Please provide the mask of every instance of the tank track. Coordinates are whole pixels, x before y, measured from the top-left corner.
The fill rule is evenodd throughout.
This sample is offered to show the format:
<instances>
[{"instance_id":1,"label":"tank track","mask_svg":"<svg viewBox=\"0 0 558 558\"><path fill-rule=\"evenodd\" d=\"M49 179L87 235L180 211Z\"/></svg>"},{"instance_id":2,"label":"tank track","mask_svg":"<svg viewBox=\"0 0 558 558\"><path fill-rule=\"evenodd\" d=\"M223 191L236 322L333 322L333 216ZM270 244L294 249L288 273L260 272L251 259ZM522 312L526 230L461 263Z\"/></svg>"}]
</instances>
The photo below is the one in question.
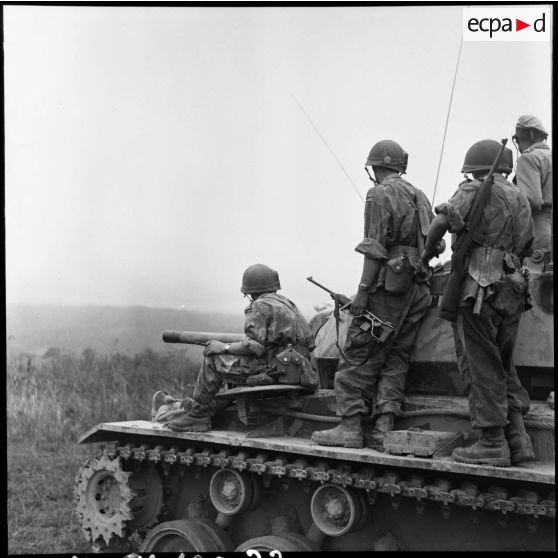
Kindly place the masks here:
<instances>
[{"instance_id":1,"label":"tank track","mask_svg":"<svg viewBox=\"0 0 558 558\"><path fill-rule=\"evenodd\" d=\"M415 501L418 514L427 502L438 503L444 515L450 514L452 506L499 513L505 521L506 514L516 514L532 520L530 529L536 529L536 520L543 518L555 519L555 495L553 491L549 494L537 489L514 487L513 492L506 487L490 484L484 488L476 478L465 479L461 476L458 480L458 487L450 476L438 475L434 478L427 478L407 470L404 475L396 468L359 465L352 466L334 459L329 460L296 458L283 453L263 452L243 449L235 453L228 450L199 444L184 448L174 446L124 443L113 442L105 446L104 453L111 459L119 458L128 463L127 468L141 467L143 463L159 465L163 476L167 476L178 467L182 475L186 468L204 468L212 470L227 468L254 473L261 476L266 487L274 477L281 479L288 483L295 480L312 484L332 483L365 491L369 502L373 504L378 493L391 496L393 507L397 506L401 498L407 498Z\"/></svg>"}]
</instances>

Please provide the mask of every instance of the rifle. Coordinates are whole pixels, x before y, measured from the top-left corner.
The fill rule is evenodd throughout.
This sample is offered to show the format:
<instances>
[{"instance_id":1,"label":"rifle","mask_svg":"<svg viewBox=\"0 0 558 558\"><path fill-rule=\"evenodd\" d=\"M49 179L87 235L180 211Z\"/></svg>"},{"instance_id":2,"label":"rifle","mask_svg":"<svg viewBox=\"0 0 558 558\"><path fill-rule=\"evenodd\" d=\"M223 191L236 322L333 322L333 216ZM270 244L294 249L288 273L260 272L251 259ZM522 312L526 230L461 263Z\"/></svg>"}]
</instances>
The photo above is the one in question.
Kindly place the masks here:
<instances>
[{"instance_id":1,"label":"rifle","mask_svg":"<svg viewBox=\"0 0 558 558\"><path fill-rule=\"evenodd\" d=\"M366 309L361 316L355 316L350 313L349 309L351 305L351 301L343 305L340 304L340 295L332 291L309 276L307 280L329 293L335 302L334 314L336 318L337 333L338 333L339 311L343 311L348 315L352 317L360 317L364 318L363 323L359 326L362 331L369 331L373 341L377 343L385 343L390 337L394 330L393 326L391 322L382 320L371 312ZM343 356L347 360L340 347L338 346Z\"/></svg>"},{"instance_id":2,"label":"rifle","mask_svg":"<svg viewBox=\"0 0 558 558\"><path fill-rule=\"evenodd\" d=\"M451 259L451 271L446 286L439 313L441 318L452 322L456 321L462 283L466 276L469 264L468 259L473 243L482 244L483 236L476 231L485 207L488 202L494 180L494 175L499 165L501 157L508 139L502 139L498 153L487 175L477 193L469 213L470 217L466 223L464 231L459 235L454 245L454 249ZM482 296L483 290L479 287L479 296ZM480 302L477 296L476 309Z\"/></svg>"}]
</instances>

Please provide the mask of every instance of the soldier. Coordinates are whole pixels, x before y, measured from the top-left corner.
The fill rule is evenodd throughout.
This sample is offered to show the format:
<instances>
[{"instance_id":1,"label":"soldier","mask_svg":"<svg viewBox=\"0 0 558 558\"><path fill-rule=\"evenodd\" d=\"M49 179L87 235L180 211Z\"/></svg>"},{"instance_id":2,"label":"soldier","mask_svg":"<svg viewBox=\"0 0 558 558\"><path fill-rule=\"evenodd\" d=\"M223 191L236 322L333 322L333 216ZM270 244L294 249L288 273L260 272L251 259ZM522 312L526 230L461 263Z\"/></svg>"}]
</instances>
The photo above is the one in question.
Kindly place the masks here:
<instances>
[{"instance_id":1,"label":"soldier","mask_svg":"<svg viewBox=\"0 0 558 558\"><path fill-rule=\"evenodd\" d=\"M528 308L527 280L522 272L522 259L531 253L534 233L534 227L528 200L519 187L507 181L504 177L512 170L513 162L511 150L505 149L494 179L489 200L484 208L477 236L481 241L472 249L467 276L463 284L455 328L466 357L466 365L460 367L467 390L472 426L482 431L481 439L471 446L454 449L452 456L455 460L467 463L509 466L511 461L517 463L535 458L532 445L524 427L523 416L529 409L529 396L520 382L513 363L513 352L521 314ZM427 265L434 253L436 242L448 231L458 233L464 229L467 216L475 197L499 150L501 144L492 140L485 140L474 143L467 152L462 173L472 173L474 179L464 181L448 203L441 204L434 209L437 215L431 225L422 257L423 264ZM482 302L479 313L475 313L474 305L478 299Z\"/></svg>"},{"instance_id":2,"label":"soldier","mask_svg":"<svg viewBox=\"0 0 558 558\"><path fill-rule=\"evenodd\" d=\"M548 134L539 119L530 115L522 115L518 120L513 138L521 154L517 161L516 173L513 182L519 186L529 201L535 226L535 239L533 247L532 262L537 263L543 262L543 268L545 272L552 258L552 162L550 149L546 142Z\"/></svg>"},{"instance_id":3,"label":"soldier","mask_svg":"<svg viewBox=\"0 0 558 558\"><path fill-rule=\"evenodd\" d=\"M365 170L376 186L368 190L364 215L364 238L354 250L364 255L363 271L357 293L351 304L351 313L354 317L348 332L342 364L335 376L334 385L337 403L337 415L341 417L340 425L332 429L313 433L312 440L321 445L362 448L364 443L361 419L370 412L369 406L377 386L377 394L374 415L376 419L372 435L365 440L370 447L382 448L384 433L393 429L394 419L401 411L410 352L421 320L428 307L430 299L429 289L420 260L420 255L430 222L434 217L428 200L421 190L414 187L400 176L406 172L408 155L396 141L383 140L373 146L366 162ZM365 322L361 316L365 309L394 325L394 333L385 345L374 344L370 331L364 331L361 327ZM372 166L375 180L370 173L367 166Z\"/></svg>"},{"instance_id":4,"label":"soldier","mask_svg":"<svg viewBox=\"0 0 558 558\"><path fill-rule=\"evenodd\" d=\"M211 340L204 351L204 360L198 376L193 395L183 407L189 411L167 423L168 427L176 431L208 431L211 427L211 412L213 397L225 382L240 385L257 386L275 384L281 374L293 378L300 379L300 384L315 389L318 383L317 374L310 365L309 358L314 345L308 324L294 303L276 292L280 287L278 272L262 264L256 264L247 268L243 276L241 292L250 296L252 302L245 310L245 336L242 341L226 344L217 340ZM283 364L286 358L289 364Z\"/></svg>"}]
</instances>

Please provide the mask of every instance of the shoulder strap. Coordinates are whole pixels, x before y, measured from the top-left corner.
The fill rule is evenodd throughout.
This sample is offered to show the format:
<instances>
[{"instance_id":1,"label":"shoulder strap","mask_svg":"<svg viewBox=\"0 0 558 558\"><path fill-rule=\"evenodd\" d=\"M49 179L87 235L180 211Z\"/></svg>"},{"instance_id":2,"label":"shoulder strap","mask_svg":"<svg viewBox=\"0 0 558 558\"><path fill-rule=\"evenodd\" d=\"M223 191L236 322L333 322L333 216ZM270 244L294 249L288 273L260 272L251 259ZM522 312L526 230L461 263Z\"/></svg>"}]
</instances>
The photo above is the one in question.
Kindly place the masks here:
<instances>
[{"instance_id":1,"label":"shoulder strap","mask_svg":"<svg viewBox=\"0 0 558 558\"><path fill-rule=\"evenodd\" d=\"M407 189L400 185L396 183L390 184L397 190L409 199L414 207L417 223L416 229L417 239L417 245L421 255L424 250L424 240L422 236L420 221L420 217L417 197L415 193L411 194Z\"/></svg>"},{"instance_id":2,"label":"shoulder strap","mask_svg":"<svg viewBox=\"0 0 558 558\"><path fill-rule=\"evenodd\" d=\"M515 220L515 214L512 210L505 195L501 195L498 191L492 188L492 193L502 200L508 210L510 214L512 228L513 250L517 245L517 232ZM499 240L504 233L503 229L500 236L498 239Z\"/></svg>"}]
</instances>

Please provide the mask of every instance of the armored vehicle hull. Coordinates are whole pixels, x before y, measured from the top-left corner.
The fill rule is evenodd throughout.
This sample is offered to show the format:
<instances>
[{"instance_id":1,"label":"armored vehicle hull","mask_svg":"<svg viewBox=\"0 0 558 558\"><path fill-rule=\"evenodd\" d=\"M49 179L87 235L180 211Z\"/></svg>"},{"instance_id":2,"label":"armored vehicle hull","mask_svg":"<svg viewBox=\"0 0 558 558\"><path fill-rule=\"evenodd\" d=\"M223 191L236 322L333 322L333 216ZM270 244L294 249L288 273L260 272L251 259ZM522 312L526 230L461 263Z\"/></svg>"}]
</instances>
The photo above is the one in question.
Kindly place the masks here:
<instances>
[{"instance_id":1,"label":"armored vehicle hull","mask_svg":"<svg viewBox=\"0 0 558 558\"><path fill-rule=\"evenodd\" d=\"M312 393L299 386L267 386L256 388L236 388L218 395L229 404L216 415L213 430L203 433L176 433L159 423L144 421L102 423L83 435L79 443L94 444L96 448L77 474L76 507L84 533L97 550L215 552L254 549L262 551L373 550L555 550L554 410L548 397L553 388L552 310L548 293L537 293L532 316L523 320L517 358L522 376L533 398L525 423L535 449L536 461L505 468L458 463L449 457L453 448L470 442L475 436L470 425L467 403L457 369L449 325L436 318L434 306L423 323L412 362L402 414L384 445L386 451L319 446L310 441L311 432L337 424L335 397L331 385L338 358L331 347L318 346L317 357L323 388ZM364 431L369 434L372 423L364 420ZM531 347L525 339L536 336ZM539 279L534 272L531 285Z\"/></svg>"}]
</instances>

